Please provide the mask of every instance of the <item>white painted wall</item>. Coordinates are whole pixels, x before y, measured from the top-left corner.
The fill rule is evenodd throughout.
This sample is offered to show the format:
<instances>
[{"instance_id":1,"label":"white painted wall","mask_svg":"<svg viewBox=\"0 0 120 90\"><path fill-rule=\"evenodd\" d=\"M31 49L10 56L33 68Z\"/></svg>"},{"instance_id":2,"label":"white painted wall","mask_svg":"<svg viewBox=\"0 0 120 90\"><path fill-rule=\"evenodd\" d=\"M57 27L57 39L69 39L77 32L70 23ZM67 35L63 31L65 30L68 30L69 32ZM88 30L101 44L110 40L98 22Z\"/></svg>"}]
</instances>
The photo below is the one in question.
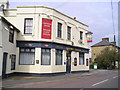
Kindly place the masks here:
<instances>
[{"instance_id":1,"label":"white painted wall","mask_svg":"<svg viewBox=\"0 0 120 90\"><path fill-rule=\"evenodd\" d=\"M89 27L85 25L80 23L73 19L72 19L66 15L63 14L55 10L48 8L43 7L39 7L39 6L35 8L36 7L31 7L27 6L29 7L19 7L15 10L16 9L12 10L13 9L7 11L9 11L8 17L5 19L7 19L20 30L21 30L21 34L19 34L19 38L17 39L21 40L25 40L40 41L38 40L43 41L52 41L60 43L72 45L72 42L74 42L74 46L85 47L83 48L88 48L87 38L86 37L85 33L87 33L88 28ZM42 22L42 18L51 19L52 19L52 38L51 40L45 39L41 39L41 30ZM26 18L33 18L33 34L31 35L24 35L24 19ZM62 38L57 38L57 22L59 22L63 24L62 27L63 25L62 32ZM72 32L72 39L71 41L67 40L67 26L71 26ZM80 37L79 38L80 34L80 31L83 31L84 36L83 39L83 44L80 44L78 41ZM20 22L15 22L18 21ZM48 16L49 14L49 18ZM34 14L35 13L37 14Z\"/></svg>"},{"instance_id":2,"label":"white painted wall","mask_svg":"<svg viewBox=\"0 0 120 90\"><path fill-rule=\"evenodd\" d=\"M3 61L2 56L3 58L2 49L2 26L1 17L0 19L0 76L2 76L2 59Z\"/></svg>"},{"instance_id":3,"label":"white painted wall","mask_svg":"<svg viewBox=\"0 0 120 90\"><path fill-rule=\"evenodd\" d=\"M2 37L2 47L3 45L2 53L5 52L9 53L8 54L7 61L6 74L13 72L15 71L13 69L11 72L11 61L10 56L11 54L15 54L16 56L16 40L17 36L16 38L17 33L18 32L14 31L14 43L9 42L9 32L8 25L4 23L3 24Z\"/></svg>"},{"instance_id":4,"label":"white painted wall","mask_svg":"<svg viewBox=\"0 0 120 90\"><path fill-rule=\"evenodd\" d=\"M53 9L41 7L35 7L37 8L31 7L17 7L19 8L15 9L8 10L8 16L5 18L9 21L14 25L20 30L20 33L17 35L16 33L15 38L15 39L19 40L42 41L51 41L65 44L72 45L72 42L74 42L74 46L82 47L84 48L88 48L87 38L86 37L85 33L87 33L88 27L88 26L82 24L57 11ZM51 65L49 66L41 65L41 52L41 48L35 48L35 61L36 63L36 60L39 60L40 63L39 64L31 65L19 65L19 50L18 46L16 49L16 43L13 44L9 43L8 35L8 30L4 30L3 35L4 40L2 40L3 42L3 52L8 52L7 73L10 73L15 71L11 71L10 68L11 63L9 59L9 55L12 53L17 55L16 58L16 67L17 65L15 72L19 72L36 73L46 73L61 72L65 72L66 70L66 65L64 65L64 61L66 61L66 52L64 49L63 54L63 65L60 65L56 66L55 63L55 49L51 49ZM41 39L41 32L42 22L42 18L51 19L52 19L52 39L50 40L45 39ZM71 69L72 71L87 70L89 69L89 67L85 65L79 65L79 53L77 52L72 52L71 56L72 58L71 63L72 67ZM24 19L26 18L33 18L33 34L31 35L24 35ZM57 38L57 22L61 22L63 24L62 33L62 38ZM70 26L72 31L71 30L72 36L71 41L67 40L67 26ZM78 41L80 37L80 31L83 31L84 36L83 41L84 41L83 44L79 44ZM74 57L77 57L77 61L78 65L76 66L73 65L74 59ZM87 57L85 54L85 61ZM48 16L49 14L49 18ZM16 38L16 34L17 36ZM37 14L34 14L35 13Z\"/></svg>"}]
</instances>

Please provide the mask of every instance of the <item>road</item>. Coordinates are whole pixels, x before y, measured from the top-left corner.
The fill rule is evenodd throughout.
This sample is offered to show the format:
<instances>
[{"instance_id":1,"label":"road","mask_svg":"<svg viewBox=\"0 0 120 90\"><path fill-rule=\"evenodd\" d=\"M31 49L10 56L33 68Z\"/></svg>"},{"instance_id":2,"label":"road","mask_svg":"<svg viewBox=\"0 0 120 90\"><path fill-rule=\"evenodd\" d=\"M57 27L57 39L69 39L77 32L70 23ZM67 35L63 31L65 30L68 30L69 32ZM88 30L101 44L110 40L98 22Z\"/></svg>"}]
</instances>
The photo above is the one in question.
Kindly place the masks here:
<instances>
[{"instance_id":1,"label":"road","mask_svg":"<svg viewBox=\"0 0 120 90\"><path fill-rule=\"evenodd\" d=\"M110 70L94 70L94 71L87 73L80 74L82 73L69 74L57 76L43 77L36 77L28 79L18 79L16 80L12 78L13 79L8 79L3 81L3 87L8 88L118 88L118 77L120 77L118 74L118 71ZM18 78L20 78L19 76Z\"/></svg>"}]
</instances>

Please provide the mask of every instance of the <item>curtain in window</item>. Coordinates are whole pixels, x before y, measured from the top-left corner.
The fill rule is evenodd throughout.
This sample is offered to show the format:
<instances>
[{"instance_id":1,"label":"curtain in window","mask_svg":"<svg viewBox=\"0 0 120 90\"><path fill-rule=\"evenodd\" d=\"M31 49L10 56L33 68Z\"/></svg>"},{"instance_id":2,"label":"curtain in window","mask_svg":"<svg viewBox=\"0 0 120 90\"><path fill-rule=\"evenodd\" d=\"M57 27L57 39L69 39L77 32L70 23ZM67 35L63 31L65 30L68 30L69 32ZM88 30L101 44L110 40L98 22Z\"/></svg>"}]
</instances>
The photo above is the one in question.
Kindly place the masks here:
<instances>
[{"instance_id":1,"label":"curtain in window","mask_svg":"<svg viewBox=\"0 0 120 90\"><path fill-rule=\"evenodd\" d=\"M28 34L32 34L32 32L33 20L32 18L26 18L25 21L25 32L23 33Z\"/></svg>"},{"instance_id":2,"label":"curtain in window","mask_svg":"<svg viewBox=\"0 0 120 90\"><path fill-rule=\"evenodd\" d=\"M62 65L62 50L56 50L56 65Z\"/></svg>"},{"instance_id":3,"label":"curtain in window","mask_svg":"<svg viewBox=\"0 0 120 90\"><path fill-rule=\"evenodd\" d=\"M11 70L15 70L15 65L16 59L16 55L11 55Z\"/></svg>"},{"instance_id":4,"label":"curtain in window","mask_svg":"<svg viewBox=\"0 0 120 90\"><path fill-rule=\"evenodd\" d=\"M27 48L25 49L21 49L20 56L20 64L26 64L30 65L34 64L35 55L35 51L36 50Z\"/></svg>"},{"instance_id":5,"label":"curtain in window","mask_svg":"<svg viewBox=\"0 0 120 90\"><path fill-rule=\"evenodd\" d=\"M79 63L80 65L84 65L84 55L85 54L81 53L79 55Z\"/></svg>"},{"instance_id":6,"label":"curtain in window","mask_svg":"<svg viewBox=\"0 0 120 90\"><path fill-rule=\"evenodd\" d=\"M41 53L42 51L41 55L42 53L41 58L42 56L41 60L41 64L44 65L50 65L51 56L50 52L51 54L51 50L49 49L41 49Z\"/></svg>"},{"instance_id":7,"label":"curtain in window","mask_svg":"<svg viewBox=\"0 0 120 90\"><path fill-rule=\"evenodd\" d=\"M34 64L34 53L21 53L20 56L20 64Z\"/></svg>"}]
</instances>

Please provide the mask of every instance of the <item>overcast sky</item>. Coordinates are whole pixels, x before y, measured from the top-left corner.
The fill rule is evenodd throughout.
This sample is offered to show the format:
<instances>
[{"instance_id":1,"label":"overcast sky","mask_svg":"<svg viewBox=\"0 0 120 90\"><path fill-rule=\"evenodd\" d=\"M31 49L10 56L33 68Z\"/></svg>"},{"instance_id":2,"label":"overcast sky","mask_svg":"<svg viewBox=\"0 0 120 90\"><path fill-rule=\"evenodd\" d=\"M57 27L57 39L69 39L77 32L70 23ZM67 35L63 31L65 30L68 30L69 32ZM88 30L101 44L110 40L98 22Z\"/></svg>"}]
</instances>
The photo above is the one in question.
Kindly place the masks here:
<instances>
[{"instance_id":1,"label":"overcast sky","mask_svg":"<svg viewBox=\"0 0 120 90\"><path fill-rule=\"evenodd\" d=\"M10 2L10 8L16 8L16 6L32 6L30 5L35 6L33 5L42 6L46 6L54 8L62 12L63 13L72 17L76 17L77 19L78 20L88 25L89 26L89 30L93 32L93 43L89 44L92 45L102 40L100 39L102 38L109 37L111 42L113 41L113 28L112 15L111 4L110 0L105 1L103 0L105 2L98 2L93 0L89 1L91 0L86 0L83 2L82 2L79 0L69 1L71 0L61 0L56 2L53 0L50 1L52 2L48 2L44 0L40 0L43 2L35 1L27 0L27 2L24 2L25 0L22 2L21 1L23 0L21 0L17 2L14 1L16 0L9 0ZM116 35L117 35L118 29L118 2L116 2L113 0L113 10L115 30ZM118 37L119 36L116 36L116 40ZM92 2L93 1L95 2Z\"/></svg>"}]
</instances>

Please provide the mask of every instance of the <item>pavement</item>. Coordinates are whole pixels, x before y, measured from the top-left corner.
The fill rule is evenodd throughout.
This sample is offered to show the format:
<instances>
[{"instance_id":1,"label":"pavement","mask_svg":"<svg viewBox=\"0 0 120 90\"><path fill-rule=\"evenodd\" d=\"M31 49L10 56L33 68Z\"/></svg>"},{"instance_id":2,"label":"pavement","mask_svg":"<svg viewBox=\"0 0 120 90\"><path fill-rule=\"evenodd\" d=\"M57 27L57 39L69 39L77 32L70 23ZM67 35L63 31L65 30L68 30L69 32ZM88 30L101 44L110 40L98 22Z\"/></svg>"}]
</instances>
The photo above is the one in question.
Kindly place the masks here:
<instances>
[{"instance_id":1,"label":"pavement","mask_svg":"<svg viewBox=\"0 0 120 90\"><path fill-rule=\"evenodd\" d=\"M56 87L60 86L57 84L63 84L62 86L65 87L67 87L68 84L68 87L70 87L70 84L72 84L73 83L73 86L71 85L72 88L73 87L79 87L81 85L83 85L83 86L80 87L85 87L84 85L83 82L86 83L85 80L87 81L88 80L87 84L88 82L88 85L89 85L91 84L89 83L93 82L94 79L94 82L99 79L101 79L102 81L103 77L107 77L107 74L111 74L111 76L114 71L110 72L112 71L104 70L90 70L90 72L80 73L71 73L63 75L51 76L40 77L32 76L14 76L3 80L3 83L2 81L3 86L1 87L9 88L24 87L30 87L30 88L35 86L36 87ZM78 83L82 83L81 84L77 86L76 85L78 84L76 84L71 81L73 81ZM63 81L64 82L67 83L65 84L66 86L64 86ZM44 82L45 83L47 83L45 84L49 86L45 86ZM89 82L90 81L91 79L91 82ZM68 82L72 82L70 83ZM87 87L91 87L89 86Z\"/></svg>"}]
</instances>

